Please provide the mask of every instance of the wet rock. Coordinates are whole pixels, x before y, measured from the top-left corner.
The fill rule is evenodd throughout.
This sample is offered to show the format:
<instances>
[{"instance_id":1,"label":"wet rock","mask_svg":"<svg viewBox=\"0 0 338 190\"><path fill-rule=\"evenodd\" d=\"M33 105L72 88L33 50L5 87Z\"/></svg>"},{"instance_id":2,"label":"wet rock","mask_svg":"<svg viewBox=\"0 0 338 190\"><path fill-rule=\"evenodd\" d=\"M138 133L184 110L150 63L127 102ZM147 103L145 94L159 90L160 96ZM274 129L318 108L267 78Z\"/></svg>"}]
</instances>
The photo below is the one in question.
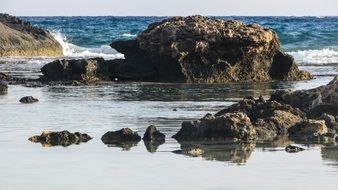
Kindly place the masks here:
<instances>
[{"instance_id":1,"label":"wet rock","mask_svg":"<svg viewBox=\"0 0 338 190\"><path fill-rule=\"evenodd\" d=\"M274 92L271 96L271 100L273 100L299 108L305 112L311 117L320 116L324 113L330 114L336 116L338 115L338 76L336 76L329 84L312 89L308 90L299 90L295 91L285 90L281 90Z\"/></svg>"},{"instance_id":2,"label":"wet rock","mask_svg":"<svg viewBox=\"0 0 338 190\"><path fill-rule=\"evenodd\" d=\"M87 142L92 139L89 135L78 133L80 132L71 133L68 131L50 132L52 131L44 131L41 135L37 135L29 138L29 139L31 142L40 143L44 146L59 146L57 145L64 146L68 146L72 144L79 144L83 142Z\"/></svg>"},{"instance_id":3,"label":"wet rock","mask_svg":"<svg viewBox=\"0 0 338 190\"><path fill-rule=\"evenodd\" d=\"M136 145L141 139L137 132L135 132L128 128L123 128L123 129L116 131L111 131L104 134L101 138L102 142L105 144L120 144L126 142L126 143L129 142L133 143L136 142Z\"/></svg>"},{"instance_id":4,"label":"wet rock","mask_svg":"<svg viewBox=\"0 0 338 190\"><path fill-rule=\"evenodd\" d=\"M110 46L125 55L126 60L125 64L121 64L116 75L117 78L122 78L130 80L151 80L171 82L212 83L255 81L267 81L275 79L282 80L299 80L312 78L308 72L302 72L298 70L297 66L291 56L280 52L280 43L275 32L256 24L251 24L247 25L239 21L233 20L215 20L200 16L191 16L187 17L174 17L152 24L134 40L113 42Z\"/></svg>"},{"instance_id":5,"label":"wet rock","mask_svg":"<svg viewBox=\"0 0 338 190\"><path fill-rule=\"evenodd\" d=\"M323 113L325 114L322 114L320 118L324 120L326 124L330 131L336 133L334 132L338 132L338 124L335 117L329 114Z\"/></svg>"},{"instance_id":6,"label":"wet rock","mask_svg":"<svg viewBox=\"0 0 338 190\"><path fill-rule=\"evenodd\" d=\"M306 150L305 149L301 147L293 145L288 145L285 149L286 152L291 153L296 153L302 151Z\"/></svg>"},{"instance_id":7,"label":"wet rock","mask_svg":"<svg viewBox=\"0 0 338 190\"><path fill-rule=\"evenodd\" d=\"M63 51L62 47L54 38L49 32L39 28L32 26L32 24L10 15L6 14L0 14L0 56L63 56Z\"/></svg>"},{"instance_id":8,"label":"wet rock","mask_svg":"<svg viewBox=\"0 0 338 190\"><path fill-rule=\"evenodd\" d=\"M43 66L41 69L43 76L39 79L45 81L81 81L86 83L95 82L99 80L110 80L109 75L105 73L108 72L113 68L110 68L111 65L114 65L114 61L106 61L101 58L93 58L91 59L67 60L56 60ZM75 82L74 86L78 83Z\"/></svg>"},{"instance_id":9,"label":"wet rock","mask_svg":"<svg viewBox=\"0 0 338 190\"><path fill-rule=\"evenodd\" d=\"M216 116L222 115L226 113L241 112L245 113L250 119L256 131L257 137L265 140L269 139L273 139L278 136L284 135L288 135L288 129L301 121L306 118L306 114L300 110L291 106L286 104L282 104L278 102L269 100L265 101L265 100L261 98L257 100L253 98L246 98L241 101L231 106L216 113Z\"/></svg>"},{"instance_id":10,"label":"wet rock","mask_svg":"<svg viewBox=\"0 0 338 190\"><path fill-rule=\"evenodd\" d=\"M328 129L326 125L324 120L314 120L310 119L301 122L290 128L289 129L289 135L291 138L308 141L318 141L320 138L322 136L327 133L328 133Z\"/></svg>"},{"instance_id":11,"label":"wet rock","mask_svg":"<svg viewBox=\"0 0 338 190\"><path fill-rule=\"evenodd\" d=\"M222 115L218 115L216 116L209 114L199 120L192 122L183 122L182 127L178 133L172 137L179 141L204 140L223 140L227 139L236 140L241 140L245 141L252 140L256 138L256 132L254 128L251 123L250 118L244 113L239 112L237 113L226 113Z\"/></svg>"},{"instance_id":12,"label":"wet rock","mask_svg":"<svg viewBox=\"0 0 338 190\"><path fill-rule=\"evenodd\" d=\"M0 95L4 95L8 94L8 86L5 82L1 81L0 82Z\"/></svg>"},{"instance_id":13,"label":"wet rock","mask_svg":"<svg viewBox=\"0 0 338 190\"><path fill-rule=\"evenodd\" d=\"M159 131L158 131L156 127L152 125L150 125L146 130L146 131L143 138L144 141L165 141L165 135Z\"/></svg>"},{"instance_id":14,"label":"wet rock","mask_svg":"<svg viewBox=\"0 0 338 190\"><path fill-rule=\"evenodd\" d=\"M27 96L20 99L21 104L22 103L25 103L26 104L38 102L39 100L31 96Z\"/></svg>"}]
</instances>

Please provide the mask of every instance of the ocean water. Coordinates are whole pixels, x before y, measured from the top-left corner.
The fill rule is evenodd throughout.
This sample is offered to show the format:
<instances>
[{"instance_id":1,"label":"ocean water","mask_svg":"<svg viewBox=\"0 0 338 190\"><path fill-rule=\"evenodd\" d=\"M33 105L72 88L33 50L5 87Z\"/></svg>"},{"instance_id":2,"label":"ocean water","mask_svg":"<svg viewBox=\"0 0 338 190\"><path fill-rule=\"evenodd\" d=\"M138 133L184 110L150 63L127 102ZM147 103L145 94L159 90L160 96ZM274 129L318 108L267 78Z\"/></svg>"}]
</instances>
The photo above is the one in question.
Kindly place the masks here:
<instances>
[{"instance_id":1,"label":"ocean water","mask_svg":"<svg viewBox=\"0 0 338 190\"><path fill-rule=\"evenodd\" d=\"M166 189L205 189L209 190L226 189L289 189L302 190L333 189L338 186L338 147L335 143L329 146L319 145L303 145L307 150L296 154L289 154L284 151L284 146L295 143L285 139L270 143L260 142L248 144L236 143L201 144L205 152L201 157L193 157L176 153L181 149L181 145L170 137L180 129L181 122L201 118L207 113L214 113L230 105L246 96L269 96L275 89L308 89L327 84L338 72L338 17L218 17L222 19L236 18L247 23L258 23L273 29L277 32L282 43L282 49L294 56L302 69L310 71L316 78L308 81L237 84L175 84L153 83L114 83L97 86L48 86L32 88L21 85L9 85L9 95L0 96L0 190L35 189L65 190L84 189L152 189L157 190ZM123 58L123 55L110 48L109 44L115 40L134 38L151 23L163 19L163 17L22 17L35 25L49 30L62 45L64 49L65 58L84 58L100 56L106 59ZM137 131L142 137L148 125L156 125L166 136L166 143L159 146L157 150L149 152L143 141L130 148L110 147L103 144L100 139L105 132L128 127ZM41 75L40 67L57 58L51 57L2 57L0 61L0 71L19 77L36 78ZM65 130L87 133L94 137L90 142L64 147L44 147L39 144L32 143L27 140L30 136L39 134L45 130ZM19 103L20 97L31 95L39 99L38 103L27 105Z\"/></svg>"}]
</instances>

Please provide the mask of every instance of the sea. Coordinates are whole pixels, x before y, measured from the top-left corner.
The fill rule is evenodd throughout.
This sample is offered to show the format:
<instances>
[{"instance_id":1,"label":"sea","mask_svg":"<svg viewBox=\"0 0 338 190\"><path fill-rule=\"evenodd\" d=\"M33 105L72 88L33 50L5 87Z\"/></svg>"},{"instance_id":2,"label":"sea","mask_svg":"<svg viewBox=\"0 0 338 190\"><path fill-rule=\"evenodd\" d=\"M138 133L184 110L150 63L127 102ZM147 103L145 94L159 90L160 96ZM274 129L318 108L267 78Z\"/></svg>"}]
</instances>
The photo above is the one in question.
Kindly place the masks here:
<instances>
[{"instance_id":1,"label":"sea","mask_svg":"<svg viewBox=\"0 0 338 190\"><path fill-rule=\"evenodd\" d=\"M334 143L330 145L300 144L306 151L292 154L285 152L285 146L296 143L286 139L281 139L275 142L238 143L204 143L200 144L204 151L203 156L191 156L180 153L183 146L171 137L180 129L182 122L199 119L208 113L214 113L248 96L268 98L273 91L279 89L289 89L294 90L314 88L328 83L338 72L338 17L244 17L229 16L225 17L211 17L215 19L236 19L248 23L258 23L277 32L283 51L292 55L302 70L308 70L315 78L307 81L279 81L259 83L203 84L130 82L115 82L103 85L73 86L48 86L34 87L27 85L9 85L9 93L5 96L0 96L0 190L30 189L69 190L118 189L163 190L182 189L231 190L254 189L281 190L287 189L300 190L335 189L338 185L338 146ZM56 59L75 59L95 57L110 59L124 58L124 55L111 48L109 44L114 41L133 39L151 23L163 20L167 17L125 17L102 16L98 17L19 17L35 25L48 30L63 47L64 57L0 57L0 71L13 76L27 78L37 78L41 76L40 67ZM149 148L142 142L126 147L104 145L100 138L106 132L128 127L136 131L142 136L149 125L154 125L166 135L166 142L156 148ZM28 141L29 137L40 134L46 130L58 131L63 130L86 133L93 137L91 141L77 145L48 147ZM24 96L33 96L39 99L38 103L28 105L20 104L19 99Z\"/></svg>"}]
</instances>

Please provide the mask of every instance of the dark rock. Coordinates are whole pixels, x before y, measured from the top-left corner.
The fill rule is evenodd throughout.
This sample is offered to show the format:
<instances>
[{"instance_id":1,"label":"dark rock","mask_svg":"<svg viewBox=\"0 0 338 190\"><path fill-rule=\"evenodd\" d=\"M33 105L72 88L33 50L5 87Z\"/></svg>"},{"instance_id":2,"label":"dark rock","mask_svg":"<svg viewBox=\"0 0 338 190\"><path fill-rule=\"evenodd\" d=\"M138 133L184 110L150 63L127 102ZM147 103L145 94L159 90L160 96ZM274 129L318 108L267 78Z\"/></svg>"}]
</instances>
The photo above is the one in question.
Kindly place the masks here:
<instances>
[{"instance_id":1,"label":"dark rock","mask_svg":"<svg viewBox=\"0 0 338 190\"><path fill-rule=\"evenodd\" d=\"M63 48L54 38L49 32L39 28L32 26L31 23L22 20L7 14L0 14L0 56L63 56Z\"/></svg>"},{"instance_id":2,"label":"dark rock","mask_svg":"<svg viewBox=\"0 0 338 190\"><path fill-rule=\"evenodd\" d=\"M252 140L256 138L256 132L254 128L251 123L250 118L244 113L239 112L237 113L226 113L222 115L215 116L208 114L203 118L199 120L192 122L183 122L182 127L178 133L172 137L179 141L204 140L224 140L228 139L233 140L241 140L245 141Z\"/></svg>"},{"instance_id":3,"label":"dark rock","mask_svg":"<svg viewBox=\"0 0 338 190\"><path fill-rule=\"evenodd\" d=\"M174 111L178 111L175 107L173 110Z\"/></svg>"},{"instance_id":4,"label":"dark rock","mask_svg":"<svg viewBox=\"0 0 338 190\"><path fill-rule=\"evenodd\" d=\"M305 71L299 71L298 68L297 64L295 62L293 57L292 56L279 51L277 51L277 52L274 56L270 71L269 72L270 76L274 79L281 80L304 80L311 79L312 77L310 73Z\"/></svg>"},{"instance_id":5,"label":"dark rock","mask_svg":"<svg viewBox=\"0 0 338 190\"><path fill-rule=\"evenodd\" d=\"M144 141L165 141L165 135L159 131L158 131L156 127L152 125L150 125L146 130L146 131L143 138Z\"/></svg>"},{"instance_id":6,"label":"dark rock","mask_svg":"<svg viewBox=\"0 0 338 190\"><path fill-rule=\"evenodd\" d=\"M4 95L8 94L8 85L4 82L0 80L0 95Z\"/></svg>"},{"instance_id":7,"label":"dark rock","mask_svg":"<svg viewBox=\"0 0 338 190\"><path fill-rule=\"evenodd\" d=\"M285 149L286 152L291 153L296 153L302 151L306 150L305 149L301 147L292 145L288 145Z\"/></svg>"},{"instance_id":8,"label":"dark rock","mask_svg":"<svg viewBox=\"0 0 338 190\"><path fill-rule=\"evenodd\" d=\"M39 100L31 96L27 96L20 99L21 104L22 103L26 103L25 104L38 102Z\"/></svg>"},{"instance_id":9,"label":"dark rock","mask_svg":"<svg viewBox=\"0 0 338 190\"><path fill-rule=\"evenodd\" d=\"M40 80L50 81L81 81L86 83L95 82L99 80L110 80L109 74L114 72L114 65L118 63L121 60L116 60L106 61L101 58L94 58L90 59L68 60L57 60L47 64L43 66L41 70L43 74ZM78 82L74 83L74 85L78 85Z\"/></svg>"},{"instance_id":10,"label":"dark rock","mask_svg":"<svg viewBox=\"0 0 338 190\"><path fill-rule=\"evenodd\" d=\"M40 143L44 146L57 146L59 145L64 146L68 146L72 144L79 144L83 142L87 142L92 139L89 135L78 133L80 132L71 133L68 131L52 132L48 131L44 131L41 135L37 135L29 138L29 140L36 143Z\"/></svg>"},{"instance_id":11,"label":"dark rock","mask_svg":"<svg viewBox=\"0 0 338 190\"><path fill-rule=\"evenodd\" d=\"M336 116L338 115L338 76L336 76L329 84L312 89L308 90L299 90L295 91L285 90L281 90L274 92L271 96L271 100L273 100L299 108L305 112L312 117L316 116L320 116L324 113L327 113Z\"/></svg>"},{"instance_id":12,"label":"dark rock","mask_svg":"<svg viewBox=\"0 0 338 190\"><path fill-rule=\"evenodd\" d=\"M200 16L190 16L188 17L177 17L166 19L160 22L153 23L134 40L113 42L110 46L125 55L126 60L125 64L121 64L117 73L117 78L122 78L132 80L154 80L170 82L218 83L226 82L261 81L268 81L272 79L285 80L298 80L312 78L308 72L300 72L291 56L285 54L280 52L280 43L275 32L256 24L247 25L239 21L231 20L226 21L222 20L215 20Z\"/></svg>"},{"instance_id":13,"label":"dark rock","mask_svg":"<svg viewBox=\"0 0 338 190\"><path fill-rule=\"evenodd\" d=\"M137 132L135 132L128 128L123 128L123 129L116 131L111 131L104 134L101 139L104 144L120 144L124 142L139 142L141 139Z\"/></svg>"}]
</instances>

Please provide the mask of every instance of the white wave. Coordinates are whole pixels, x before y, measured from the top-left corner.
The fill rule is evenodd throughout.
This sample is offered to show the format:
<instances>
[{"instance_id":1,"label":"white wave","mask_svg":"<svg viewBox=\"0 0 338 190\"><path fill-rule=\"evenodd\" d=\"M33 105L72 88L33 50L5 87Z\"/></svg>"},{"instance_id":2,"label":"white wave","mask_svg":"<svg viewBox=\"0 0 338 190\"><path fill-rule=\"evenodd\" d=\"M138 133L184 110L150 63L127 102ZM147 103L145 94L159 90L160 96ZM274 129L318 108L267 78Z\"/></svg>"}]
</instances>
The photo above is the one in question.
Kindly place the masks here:
<instances>
[{"instance_id":1,"label":"white wave","mask_svg":"<svg viewBox=\"0 0 338 190\"><path fill-rule=\"evenodd\" d=\"M60 43L63 48L63 53L65 57L70 58L86 58L101 57L107 60L117 59L121 58L122 60L124 57L124 55L118 52L114 49L107 45L104 45L98 48L87 48L78 46L73 44L69 42L65 36L64 36L59 32L51 32L51 33L56 40Z\"/></svg>"},{"instance_id":2,"label":"white wave","mask_svg":"<svg viewBox=\"0 0 338 190\"><path fill-rule=\"evenodd\" d=\"M323 64L338 63L338 51L333 50L328 48L324 49L318 50L303 50L288 52L287 53L293 56L297 62L304 64Z\"/></svg>"},{"instance_id":3,"label":"white wave","mask_svg":"<svg viewBox=\"0 0 338 190\"><path fill-rule=\"evenodd\" d=\"M135 34L125 33L121 35L124 37L128 37L129 38L138 36Z\"/></svg>"}]
</instances>

